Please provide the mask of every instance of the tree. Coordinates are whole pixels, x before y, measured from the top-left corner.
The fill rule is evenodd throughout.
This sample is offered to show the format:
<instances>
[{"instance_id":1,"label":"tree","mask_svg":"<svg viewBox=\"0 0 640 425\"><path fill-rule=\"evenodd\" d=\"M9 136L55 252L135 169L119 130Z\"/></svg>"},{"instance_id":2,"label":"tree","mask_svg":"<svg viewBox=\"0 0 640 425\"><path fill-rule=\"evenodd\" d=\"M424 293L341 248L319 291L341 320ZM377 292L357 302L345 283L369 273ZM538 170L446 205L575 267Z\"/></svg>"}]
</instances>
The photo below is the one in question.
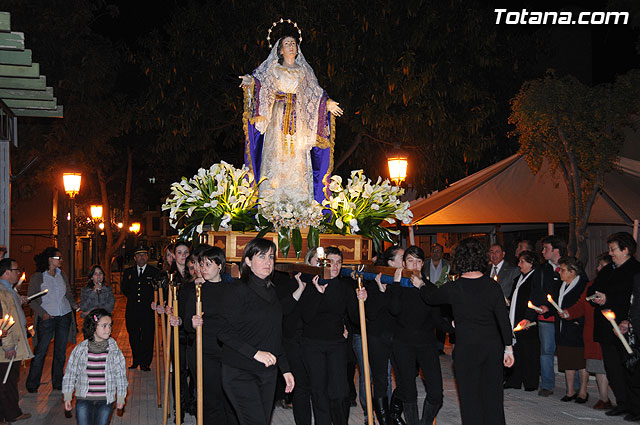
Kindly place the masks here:
<instances>
[{"instance_id":1,"label":"tree","mask_svg":"<svg viewBox=\"0 0 640 425\"><path fill-rule=\"evenodd\" d=\"M556 77L552 72L542 78L525 83L512 102L512 113L508 121L516 127L512 135L518 137L521 151L533 172L537 172L546 158L552 169L560 172L567 186L569 197L569 233L568 252L586 262L587 254L585 239L590 214L597 195L602 189L605 174L613 169L623 141L622 127L633 125L631 116L640 110L640 71L634 70L625 75L618 77L614 83L588 87L572 76Z\"/></svg>"}]
</instances>

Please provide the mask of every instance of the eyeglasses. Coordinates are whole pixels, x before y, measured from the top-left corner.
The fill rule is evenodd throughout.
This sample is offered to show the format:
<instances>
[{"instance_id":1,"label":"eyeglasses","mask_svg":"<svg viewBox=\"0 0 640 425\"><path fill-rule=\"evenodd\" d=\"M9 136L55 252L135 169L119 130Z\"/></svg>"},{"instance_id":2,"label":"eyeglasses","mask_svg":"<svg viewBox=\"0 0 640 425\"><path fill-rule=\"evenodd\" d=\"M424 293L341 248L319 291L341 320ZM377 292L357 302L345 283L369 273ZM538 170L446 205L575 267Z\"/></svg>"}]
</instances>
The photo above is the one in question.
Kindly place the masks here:
<instances>
[{"instance_id":1,"label":"eyeglasses","mask_svg":"<svg viewBox=\"0 0 640 425\"><path fill-rule=\"evenodd\" d=\"M53 256L49 258L56 260L60 260L63 258L60 256Z\"/></svg>"},{"instance_id":2,"label":"eyeglasses","mask_svg":"<svg viewBox=\"0 0 640 425\"><path fill-rule=\"evenodd\" d=\"M11 268L7 270L11 271L20 271L20 269L18 268Z\"/></svg>"}]
</instances>

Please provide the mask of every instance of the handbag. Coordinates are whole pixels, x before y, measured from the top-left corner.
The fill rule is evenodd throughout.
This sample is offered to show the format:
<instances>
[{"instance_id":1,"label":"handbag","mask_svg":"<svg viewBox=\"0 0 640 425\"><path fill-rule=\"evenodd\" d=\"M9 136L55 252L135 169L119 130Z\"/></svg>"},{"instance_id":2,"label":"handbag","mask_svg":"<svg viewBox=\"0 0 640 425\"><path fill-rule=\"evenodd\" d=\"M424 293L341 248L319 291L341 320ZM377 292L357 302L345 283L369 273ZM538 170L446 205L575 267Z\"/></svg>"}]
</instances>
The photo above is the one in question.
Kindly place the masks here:
<instances>
[{"instance_id":1,"label":"handbag","mask_svg":"<svg viewBox=\"0 0 640 425\"><path fill-rule=\"evenodd\" d=\"M629 346L631 347L632 352L627 354L624 361L625 366L630 372L634 372L640 360L640 342L638 339L638 335L635 333L633 325L630 325L627 333Z\"/></svg>"}]
</instances>

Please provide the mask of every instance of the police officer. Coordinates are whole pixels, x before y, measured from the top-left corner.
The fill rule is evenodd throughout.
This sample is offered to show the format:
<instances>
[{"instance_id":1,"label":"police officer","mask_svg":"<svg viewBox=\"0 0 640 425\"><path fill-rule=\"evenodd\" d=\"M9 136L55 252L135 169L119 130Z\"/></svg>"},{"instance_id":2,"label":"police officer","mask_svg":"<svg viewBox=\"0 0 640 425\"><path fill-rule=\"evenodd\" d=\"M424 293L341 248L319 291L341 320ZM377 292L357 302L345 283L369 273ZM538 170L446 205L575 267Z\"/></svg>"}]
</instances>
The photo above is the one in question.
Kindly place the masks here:
<instances>
[{"instance_id":1,"label":"police officer","mask_svg":"<svg viewBox=\"0 0 640 425\"><path fill-rule=\"evenodd\" d=\"M154 312L149 308L153 299L154 289L153 284L159 273L157 269L147 264L148 258L148 252L146 248L140 247L135 250L134 257L135 265L125 270L121 286L122 293L127 297L127 301L125 318L127 331L132 352L133 361L129 369L135 369L139 366L142 371L150 371L150 366L153 356L154 332Z\"/></svg>"}]
</instances>

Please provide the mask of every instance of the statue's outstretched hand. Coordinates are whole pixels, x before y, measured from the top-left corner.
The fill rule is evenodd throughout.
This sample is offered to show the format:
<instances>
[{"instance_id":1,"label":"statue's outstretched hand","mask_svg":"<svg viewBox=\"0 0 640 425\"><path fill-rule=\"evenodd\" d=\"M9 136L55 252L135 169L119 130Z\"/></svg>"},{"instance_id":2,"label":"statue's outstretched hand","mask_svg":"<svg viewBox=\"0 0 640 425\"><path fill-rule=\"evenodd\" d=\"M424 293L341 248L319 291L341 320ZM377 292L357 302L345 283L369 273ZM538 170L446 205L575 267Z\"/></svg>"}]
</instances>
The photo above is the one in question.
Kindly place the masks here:
<instances>
[{"instance_id":1,"label":"statue's outstretched hand","mask_svg":"<svg viewBox=\"0 0 640 425\"><path fill-rule=\"evenodd\" d=\"M252 82L252 78L250 75L246 74L247 75L239 76L239 77L242 81L239 87L245 88L250 86Z\"/></svg>"},{"instance_id":2,"label":"statue's outstretched hand","mask_svg":"<svg viewBox=\"0 0 640 425\"><path fill-rule=\"evenodd\" d=\"M343 110L339 107L339 103L332 100L328 100L327 103L327 110L335 116L342 116L343 114Z\"/></svg>"}]
</instances>

